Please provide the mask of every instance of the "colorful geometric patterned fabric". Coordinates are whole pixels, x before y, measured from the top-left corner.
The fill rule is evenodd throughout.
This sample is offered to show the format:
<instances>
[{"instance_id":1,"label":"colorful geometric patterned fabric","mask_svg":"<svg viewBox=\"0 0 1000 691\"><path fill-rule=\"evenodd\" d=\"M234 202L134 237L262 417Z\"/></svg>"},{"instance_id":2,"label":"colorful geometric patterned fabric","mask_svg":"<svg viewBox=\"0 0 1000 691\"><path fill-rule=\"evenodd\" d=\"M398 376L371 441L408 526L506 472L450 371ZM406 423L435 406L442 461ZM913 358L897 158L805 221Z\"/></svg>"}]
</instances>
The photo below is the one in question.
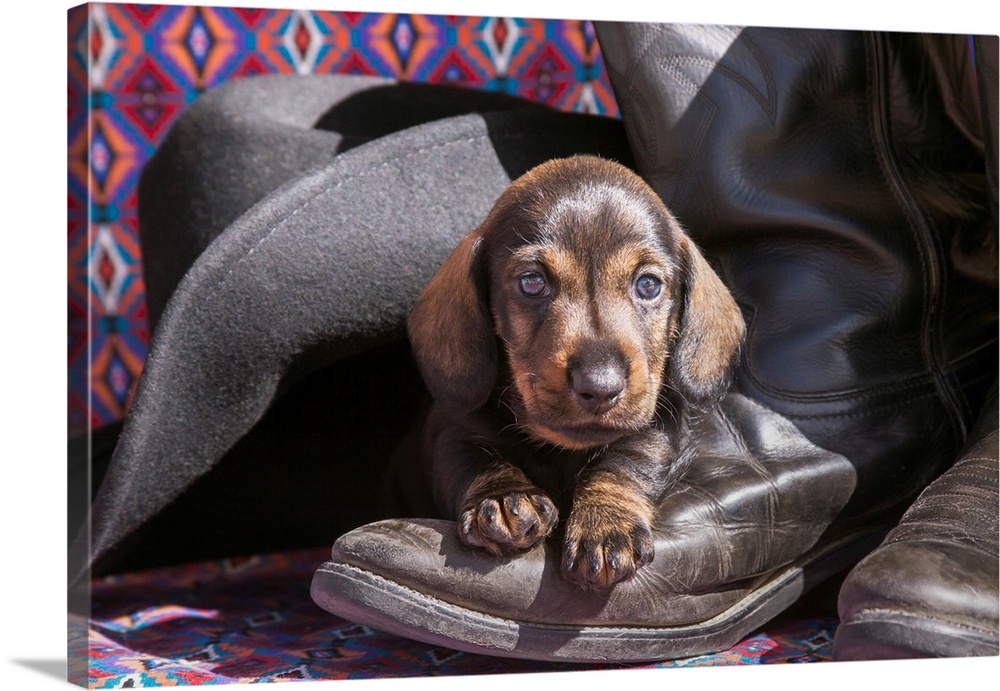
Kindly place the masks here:
<instances>
[{"instance_id":1,"label":"colorful geometric patterned fabric","mask_svg":"<svg viewBox=\"0 0 1000 691\"><path fill-rule=\"evenodd\" d=\"M591 25L586 21L382 14L324 11L252 9L93 3L68 11L69 161L68 237L69 241L68 340L69 374L69 426L72 434L123 418L148 346L135 187L141 170L180 113L202 92L225 81L263 73L331 73L383 75L418 82L448 83L513 93L566 110L618 115Z\"/></svg>"},{"instance_id":2,"label":"colorful geometric patterned fabric","mask_svg":"<svg viewBox=\"0 0 1000 691\"><path fill-rule=\"evenodd\" d=\"M328 549L319 549L158 569L95 581L92 585L93 611L85 634L71 644L70 655L87 656L87 679L74 680L95 689L177 685L197 685L302 680L388 678L602 669L608 666L558 664L475 655L424 644L363 627L332 616L313 603L308 592L313 571L328 557ZM689 659L630 667L715 666L830 661L835 618L795 619L783 618L726 652Z\"/></svg>"}]
</instances>

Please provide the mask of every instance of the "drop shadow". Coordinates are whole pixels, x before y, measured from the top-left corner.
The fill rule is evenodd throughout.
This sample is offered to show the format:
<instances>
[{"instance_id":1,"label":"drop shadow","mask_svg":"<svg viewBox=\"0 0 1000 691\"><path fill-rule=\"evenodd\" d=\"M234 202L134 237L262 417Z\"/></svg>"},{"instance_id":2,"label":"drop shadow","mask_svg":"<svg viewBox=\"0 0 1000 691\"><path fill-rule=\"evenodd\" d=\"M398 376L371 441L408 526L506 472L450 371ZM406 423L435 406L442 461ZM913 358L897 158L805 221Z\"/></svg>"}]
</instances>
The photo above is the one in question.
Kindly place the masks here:
<instances>
[{"instance_id":1,"label":"drop shadow","mask_svg":"<svg viewBox=\"0 0 1000 691\"><path fill-rule=\"evenodd\" d=\"M67 663L66 659L11 659L12 663L40 674L63 682L67 681Z\"/></svg>"}]
</instances>

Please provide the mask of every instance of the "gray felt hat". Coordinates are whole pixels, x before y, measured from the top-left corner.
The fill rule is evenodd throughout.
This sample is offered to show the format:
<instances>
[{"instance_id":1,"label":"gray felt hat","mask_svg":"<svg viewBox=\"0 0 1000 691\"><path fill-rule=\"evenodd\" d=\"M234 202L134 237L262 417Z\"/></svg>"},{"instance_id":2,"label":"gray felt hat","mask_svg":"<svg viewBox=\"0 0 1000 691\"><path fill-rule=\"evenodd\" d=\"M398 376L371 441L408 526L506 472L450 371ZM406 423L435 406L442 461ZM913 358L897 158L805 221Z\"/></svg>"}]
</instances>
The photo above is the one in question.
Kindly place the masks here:
<instances>
[{"instance_id":1,"label":"gray felt hat","mask_svg":"<svg viewBox=\"0 0 1000 691\"><path fill-rule=\"evenodd\" d=\"M152 337L149 355L128 416L93 505L90 535L76 541L72 564L114 568L327 543L346 528L380 515L380 463L405 428L422 393L405 344L405 320L420 289L462 236L475 226L510 180L548 158L589 152L628 163L630 154L621 123L615 119L554 111L508 95L349 76L261 76L232 82L205 94L183 115L145 170L140 185L140 227ZM361 366L350 357L367 358L373 366Z\"/></svg>"}]
</instances>

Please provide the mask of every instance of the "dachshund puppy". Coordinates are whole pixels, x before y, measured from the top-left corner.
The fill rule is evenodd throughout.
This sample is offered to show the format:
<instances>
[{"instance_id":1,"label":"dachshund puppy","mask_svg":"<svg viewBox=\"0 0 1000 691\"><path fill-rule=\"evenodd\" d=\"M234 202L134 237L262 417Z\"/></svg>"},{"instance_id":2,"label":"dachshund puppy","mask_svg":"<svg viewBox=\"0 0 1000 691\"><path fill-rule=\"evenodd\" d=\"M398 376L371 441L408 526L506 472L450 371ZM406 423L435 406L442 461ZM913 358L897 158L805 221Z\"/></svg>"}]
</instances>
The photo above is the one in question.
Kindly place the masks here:
<instances>
[{"instance_id":1,"label":"dachshund puppy","mask_svg":"<svg viewBox=\"0 0 1000 691\"><path fill-rule=\"evenodd\" d=\"M418 367L434 399L420 439L418 476L426 479L437 511L457 521L462 542L499 555L528 548L552 533L562 513L562 575L588 589L604 589L629 578L653 558L652 524L656 507L684 466L678 459L678 441L687 413L715 405L727 390L744 333L743 319L731 295L657 195L634 173L618 164L588 155L545 162L519 178L501 195L483 223L463 239L422 292L408 321L408 331Z\"/></svg>"}]
</instances>

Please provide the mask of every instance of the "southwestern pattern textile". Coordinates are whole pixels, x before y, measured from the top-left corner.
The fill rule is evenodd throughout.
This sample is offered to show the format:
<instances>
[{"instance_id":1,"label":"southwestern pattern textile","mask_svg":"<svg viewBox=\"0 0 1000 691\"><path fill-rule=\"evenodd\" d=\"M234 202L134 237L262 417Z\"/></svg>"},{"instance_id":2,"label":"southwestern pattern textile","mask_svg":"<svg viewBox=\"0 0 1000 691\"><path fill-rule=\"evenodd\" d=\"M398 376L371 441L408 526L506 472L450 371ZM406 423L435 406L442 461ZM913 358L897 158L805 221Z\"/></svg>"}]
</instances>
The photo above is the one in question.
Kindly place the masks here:
<instances>
[{"instance_id":1,"label":"southwestern pattern textile","mask_svg":"<svg viewBox=\"0 0 1000 691\"><path fill-rule=\"evenodd\" d=\"M79 622L70 652L89 660L88 679L79 681L95 689L309 680L412 677L595 669L591 666L549 663L474 655L432 646L386 634L336 618L316 606L309 597L309 585L314 569L328 557L328 550L308 550L234 560L221 560L112 577L93 583L93 612L89 625ZM695 658L634 667L677 667L809 662L830 660L836 618L793 618L785 615L730 650Z\"/></svg>"},{"instance_id":2,"label":"southwestern pattern textile","mask_svg":"<svg viewBox=\"0 0 1000 691\"><path fill-rule=\"evenodd\" d=\"M382 14L352 12L93 3L70 10L68 27L69 159L69 294L69 425L71 434L117 421L125 415L133 386L143 366L148 344L135 189L141 169L180 113L202 92L226 81L257 74L331 73L381 75L414 82L446 83L515 94L565 110L617 115L617 109L591 25L587 21Z\"/></svg>"}]
</instances>

